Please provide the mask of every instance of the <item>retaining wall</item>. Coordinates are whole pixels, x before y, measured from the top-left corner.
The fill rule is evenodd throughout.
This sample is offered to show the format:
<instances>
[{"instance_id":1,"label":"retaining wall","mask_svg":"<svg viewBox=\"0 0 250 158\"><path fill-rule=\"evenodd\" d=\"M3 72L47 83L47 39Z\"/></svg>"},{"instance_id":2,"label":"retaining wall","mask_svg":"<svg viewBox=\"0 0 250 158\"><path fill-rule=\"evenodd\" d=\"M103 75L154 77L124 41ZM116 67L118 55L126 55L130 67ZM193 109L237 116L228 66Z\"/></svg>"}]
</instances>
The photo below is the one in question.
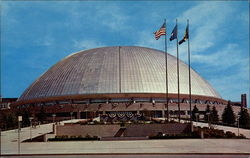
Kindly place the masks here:
<instances>
[{"instance_id":1,"label":"retaining wall","mask_svg":"<svg viewBox=\"0 0 250 158\"><path fill-rule=\"evenodd\" d=\"M188 132L190 125L188 124L170 123L168 124L133 124L128 126L124 132L124 136L127 137L141 137L157 135L159 132L167 134L178 134Z\"/></svg>"},{"instance_id":2,"label":"retaining wall","mask_svg":"<svg viewBox=\"0 0 250 158\"><path fill-rule=\"evenodd\" d=\"M189 128L189 124L170 123L168 124L134 124L126 125L126 128L123 134L124 137L144 137L149 136L156 135L160 132L168 134L177 134L184 133L188 132ZM62 126L63 125L56 126L56 135L59 136L64 135L73 136L77 136L81 135L81 136L85 137L87 134L91 136L106 137L114 137L120 128L120 125L85 125L74 124L70 125L66 125Z\"/></svg>"},{"instance_id":3,"label":"retaining wall","mask_svg":"<svg viewBox=\"0 0 250 158\"><path fill-rule=\"evenodd\" d=\"M74 125L58 126L56 128L56 135L59 136L64 135L73 136L77 136L81 135L81 136L85 137L87 134L91 136L108 137L113 137L120 128L120 125L83 125L75 124L77 125L72 124Z\"/></svg>"}]
</instances>

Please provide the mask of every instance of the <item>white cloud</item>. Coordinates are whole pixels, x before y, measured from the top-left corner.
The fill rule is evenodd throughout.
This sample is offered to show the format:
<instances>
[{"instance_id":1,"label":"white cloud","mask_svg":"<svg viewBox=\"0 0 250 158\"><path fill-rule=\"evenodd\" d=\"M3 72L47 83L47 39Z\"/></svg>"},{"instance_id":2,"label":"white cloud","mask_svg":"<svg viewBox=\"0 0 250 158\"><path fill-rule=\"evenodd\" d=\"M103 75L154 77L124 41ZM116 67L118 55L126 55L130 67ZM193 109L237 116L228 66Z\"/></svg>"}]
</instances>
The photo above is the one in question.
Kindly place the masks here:
<instances>
[{"instance_id":1,"label":"white cloud","mask_svg":"<svg viewBox=\"0 0 250 158\"><path fill-rule=\"evenodd\" d=\"M9 2L7 2L1 1L0 4L1 13L2 23L1 30L2 32L7 31L11 29L13 29L14 26L18 25L19 22L18 19L14 18L15 17L11 14L13 14L12 11L13 13L11 6L12 8L13 3Z\"/></svg>"},{"instance_id":2,"label":"white cloud","mask_svg":"<svg viewBox=\"0 0 250 158\"><path fill-rule=\"evenodd\" d=\"M247 93L249 97L249 89L246 87L249 87L249 79L247 75L249 71L249 68L247 67L241 67L243 68L237 71L237 72L226 75L221 76L219 77L215 77L208 81L218 90L218 91L221 95L223 99L236 101L240 101L240 94ZM250 103L248 99L248 104Z\"/></svg>"},{"instance_id":3,"label":"white cloud","mask_svg":"<svg viewBox=\"0 0 250 158\"><path fill-rule=\"evenodd\" d=\"M223 29L224 28L220 28L227 18L231 18L230 16L233 10L231 6L224 2L202 2L187 11L186 11L181 14L178 19L182 25L186 25L186 19L190 19L190 37L192 44L192 52L195 53L201 52L215 45L216 41L221 38L220 33Z\"/></svg>"},{"instance_id":4,"label":"white cloud","mask_svg":"<svg viewBox=\"0 0 250 158\"><path fill-rule=\"evenodd\" d=\"M117 31L121 31L121 29L123 29L128 26L130 26L125 22L128 20L128 16L125 15L121 9L121 8L116 5L108 5L110 6L105 6L105 9L102 5L100 8L97 8L97 17L101 22L103 25L107 26L113 30Z\"/></svg>"},{"instance_id":5,"label":"white cloud","mask_svg":"<svg viewBox=\"0 0 250 158\"><path fill-rule=\"evenodd\" d=\"M249 91L247 87L249 87L249 57L245 57L241 55L245 52L240 48L240 46L236 44L228 44L223 48L221 49L216 52L208 54L197 54L192 56L192 60L206 67L206 71L210 73L211 73L211 75L209 81L221 95L224 99L236 101L240 99L240 94L245 93L249 93Z\"/></svg>"},{"instance_id":6,"label":"white cloud","mask_svg":"<svg viewBox=\"0 0 250 158\"><path fill-rule=\"evenodd\" d=\"M212 54L208 55L194 55L192 58L197 62L204 63L209 71L215 75L210 77L209 81L218 91L221 94L222 98L229 100L238 101L240 100L240 94L245 93L250 93L248 88L249 86L249 57L245 57L241 55L245 52L243 52L238 45L234 44L228 44L225 48ZM220 72L224 74L220 76Z\"/></svg>"},{"instance_id":7,"label":"white cloud","mask_svg":"<svg viewBox=\"0 0 250 158\"><path fill-rule=\"evenodd\" d=\"M221 26L232 12L232 8L225 3L217 2L202 2L189 9L183 12L178 18L179 24L186 27L186 19L190 19L190 31L191 53L195 55L198 59L200 53L203 58L203 52L212 47L215 46L216 42L222 38L218 34L218 30L221 30ZM159 49L160 47L163 50L164 43L159 41L154 40L152 37L153 35L149 34L150 31L146 30L142 30L137 37L142 37L137 39L139 45L147 46ZM179 55L181 60L187 61L187 41L185 43L179 46ZM168 39L168 53L176 56L176 41L170 42ZM183 30L179 30L179 40L182 38ZM150 14L153 16L158 16L158 14L154 12ZM170 31L172 30L167 30Z\"/></svg>"},{"instance_id":8,"label":"white cloud","mask_svg":"<svg viewBox=\"0 0 250 158\"><path fill-rule=\"evenodd\" d=\"M100 29L106 29L106 27L112 31L120 32L122 30L129 28L129 24L127 22L129 18L124 12L121 8L120 6L115 3L110 4L110 3L105 5L104 3L79 2L78 1L79 5L74 5L69 8L69 10L67 7L66 11L68 12L70 23L69 27L78 27L86 24L86 20L88 22L88 26L90 24L94 25ZM71 4L70 2L69 5Z\"/></svg>"},{"instance_id":9,"label":"white cloud","mask_svg":"<svg viewBox=\"0 0 250 158\"><path fill-rule=\"evenodd\" d=\"M55 42L55 40L52 35L47 34L47 35L40 37L41 38L36 41L34 41L35 45L42 46L53 46Z\"/></svg>"},{"instance_id":10,"label":"white cloud","mask_svg":"<svg viewBox=\"0 0 250 158\"><path fill-rule=\"evenodd\" d=\"M212 52L208 54L194 54L192 57L193 60L197 63L202 63L207 65L211 67L216 67L220 69L225 69L232 66L236 65L240 66L239 65L245 66L249 59L242 56L243 53L239 46L236 44L228 44L223 48L221 49L216 52Z\"/></svg>"},{"instance_id":11,"label":"white cloud","mask_svg":"<svg viewBox=\"0 0 250 158\"><path fill-rule=\"evenodd\" d=\"M249 24L249 11L247 12L243 12L238 15L239 19L241 19L244 23Z\"/></svg>"},{"instance_id":12,"label":"white cloud","mask_svg":"<svg viewBox=\"0 0 250 158\"><path fill-rule=\"evenodd\" d=\"M223 35L223 31L227 28L227 19L233 18L235 10L229 3L223 2L202 2L197 5L182 13L178 18L180 23L183 27L183 29L186 24L186 19L190 19L190 36L192 59L192 63L199 64L203 64L206 68L208 72L214 75L209 76L209 81L218 91L224 99L229 99L235 101L240 100L240 93L248 93L249 97L249 57L246 57L246 52L243 51L246 50L238 44L234 43L228 43L224 44L223 42L228 39L228 34ZM181 59L186 59L186 54L181 52L187 52L185 43L179 47ZM243 13L239 15L241 16L241 20L247 23L249 22L249 18L248 14ZM175 44L171 44L169 49L170 53L176 52L176 48ZM221 71L224 75L219 75Z\"/></svg>"},{"instance_id":13,"label":"white cloud","mask_svg":"<svg viewBox=\"0 0 250 158\"><path fill-rule=\"evenodd\" d=\"M164 43L162 39L163 37L164 39L164 36L158 40L156 40L155 41L154 36L153 31L151 35L149 30L144 30L137 33L139 34L137 35L138 39L137 43L134 44L136 45L146 47L148 47L160 50L165 50L164 47Z\"/></svg>"},{"instance_id":14,"label":"white cloud","mask_svg":"<svg viewBox=\"0 0 250 158\"><path fill-rule=\"evenodd\" d=\"M88 49L100 47L105 46L103 43L96 41L92 40L88 40L78 41L74 40L73 43L74 41L74 47L81 50L84 49Z\"/></svg>"}]
</instances>

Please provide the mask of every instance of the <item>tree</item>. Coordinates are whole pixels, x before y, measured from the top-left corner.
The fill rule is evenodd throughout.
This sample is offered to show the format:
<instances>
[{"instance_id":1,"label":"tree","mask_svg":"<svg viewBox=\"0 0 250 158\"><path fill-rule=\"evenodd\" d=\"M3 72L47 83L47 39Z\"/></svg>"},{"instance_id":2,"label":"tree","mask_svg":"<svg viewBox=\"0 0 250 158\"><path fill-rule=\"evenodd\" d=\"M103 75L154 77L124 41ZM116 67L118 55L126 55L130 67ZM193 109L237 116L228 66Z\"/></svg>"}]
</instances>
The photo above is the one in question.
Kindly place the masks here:
<instances>
[{"instance_id":1,"label":"tree","mask_svg":"<svg viewBox=\"0 0 250 158\"><path fill-rule=\"evenodd\" d=\"M7 121L7 115L5 111L4 113L2 109L2 112L0 109L0 127L1 129L5 129L6 131L7 127L7 123L6 125Z\"/></svg>"},{"instance_id":2,"label":"tree","mask_svg":"<svg viewBox=\"0 0 250 158\"><path fill-rule=\"evenodd\" d=\"M7 125L7 128L10 129L15 128L17 125L17 120L16 116L12 113L11 112L8 116L7 114L7 121L6 119L7 124L6 122Z\"/></svg>"},{"instance_id":3,"label":"tree","mask_svg":"<svg viewBox=\"0 0 250 158\"><path fill-rule=\"evenodd\" d=\"M42 106L39 113L37 115L38 122L39 120L41 123L45 123L44 122L46 119L46 114L43 106Z\"/></svg>"},{"instance_id":4,"label":"tree","mask_svg":"<svg viewBox=\"0 0 250 158\"><path fill-rule=\"evenodd\" d=\"M219 119L218 111L217 110L215 106L213 106L211 113L211 122L214 123L218 123Z\"/></svg>"},{"instance_id":5,"label":"tree","mask_svg":"<svg viewBox=\"0 0 250 158\"><path fill-rule=\"evenodd\" d=\"M146 121L148 119L151 120L151 114L149 110L145 109L143 109L143 116Z\"/></svg>"},{"instance_id":6,"label":"tree","mask_svg":"<svg viewBox=\"0 0 250 158\"><path fill-rule=\"evenodd\" d=\"M250 117L248 112L247 109L243 108L241 108L241 111L239 113L240 116L239 121L240 126L245 127L250 127Z\"/></svg>"},{"instance_id":7,"label":"tree","mask_svg":"<svg viewBox=\"0 0 250 158\"><path fill-rule=\"evenodd\" d=\"M199 110L196 105L195 105L192 112L192 120L195 121L196 121L196 115L194 114L199 113ZM199 120L199 116L197 116L198 121Z\"/></svg>"},{"instance_id":8,"label":"tree","mask_svg":"<svg viewBox=\"0 0 250 158\"><path fill-rule=\"evenodd\" d=\"M22 111L22 123L24 127L30 126L30 122L29 117L31 117L31 114L29 110L25 109L26 110Z\"/></svg>"},{"instance_id":9,"label":"tree","mask_svg":"<svg viewBox=\"0 0 250 158\"><path fill-rule=\"evenodd\" d=\"M211 110L210 112L210 106L208 104L205 111L205 117L204 117L206 122L208 122L210 118L208 117L212 117L207 115L210 115Z\"/></svg>"},{"instance_id":10,"label":"tree","mask_svg":"<svg viewBox=\"0 0 250 158\"><path fill-rule=\"evenodd\" d=\"M234 124L235 122L235 116L232 108L231 103L232 102L228 101L228 104L225 108L222 115L222 119L223 123L230 124Z\"/></svg>"}]
</instances>

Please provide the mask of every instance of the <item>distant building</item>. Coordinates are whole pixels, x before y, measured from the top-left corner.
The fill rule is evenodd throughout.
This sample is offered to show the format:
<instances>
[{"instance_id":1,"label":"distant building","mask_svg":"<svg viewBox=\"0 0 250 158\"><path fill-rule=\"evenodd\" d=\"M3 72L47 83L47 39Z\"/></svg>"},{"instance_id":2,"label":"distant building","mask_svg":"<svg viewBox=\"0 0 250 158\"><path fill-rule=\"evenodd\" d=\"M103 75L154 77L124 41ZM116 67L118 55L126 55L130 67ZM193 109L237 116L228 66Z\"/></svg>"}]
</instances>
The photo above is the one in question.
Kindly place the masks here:
<instances>
[{"instance_id":1,"label":"distant building","mask_svg":"<svg viewBox=\"0 0 250 158\"><path fill-rule=\"evenodd\" d=\"M230 103L234 106L243 107L243 108L247 108L247 95L245 94L241 94L241 101L233 101Z\"/></svg>"},{"instance_id":2,"label":"distant building","mask_svg":"<svg viewBox=\"0 0 250 158\"><path fill-rule=\"evenodd\" d=\"M242 107L240 106L242 105L240 101L231 101L231 105L234 106Z\"/></svg>"},{"instance_id":3,"label":"distant building","mask_svg":"<svg viewBox=\"0 0 250 158\"><path fill-rule=\"evenodd\" d=\"M9 109L10 109L11 102L12 103L14 102L17 101L18 98L1 98L0 101L0 110Z\"/></svg>"},{"instance_id":4,"label":"distant building","mask_svg":"<svg viewBox=\"0 0 250 158\"><path fill-rule=\"evenodd\" d=\"M247 95L245 94L241 94L241 106L247 108Z\"/></svg>"}]
</instances>

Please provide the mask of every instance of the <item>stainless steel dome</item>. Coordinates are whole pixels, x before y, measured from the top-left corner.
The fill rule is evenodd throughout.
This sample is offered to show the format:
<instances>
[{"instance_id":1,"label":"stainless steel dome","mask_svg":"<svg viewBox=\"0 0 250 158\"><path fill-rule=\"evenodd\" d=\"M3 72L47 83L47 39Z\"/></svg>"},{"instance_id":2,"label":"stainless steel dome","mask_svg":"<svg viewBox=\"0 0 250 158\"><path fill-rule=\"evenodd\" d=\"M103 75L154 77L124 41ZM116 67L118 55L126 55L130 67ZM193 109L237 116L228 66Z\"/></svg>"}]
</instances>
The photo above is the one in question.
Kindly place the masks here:
<instances>
[{"instance_id":1,"label":"stainless steel dome","mask_svg":"<svg viewBox=\"0 0 250 158\"><path fill-rule=\"evenodd\" d=\"M26 100L58 96L65 96L89 94L106 94L129 93L166 93L165 73L165 61L164 52L149 48L130 46L124 46L118 47L106 47L80 51L69 56L59 62L50 68L47 72L42 75L28 88L25 91L19 99L19 101ZM209 85L209 83L193 70L191 70L192 86L192 94L197 95L208 96L217 98L221 98L219 94ZM169 93L176 94L177 92L177 88L176 57L168 54L168 61ZM180 60L180 94L188 94L188 66Z\"/></svg>"}]
</instances>

